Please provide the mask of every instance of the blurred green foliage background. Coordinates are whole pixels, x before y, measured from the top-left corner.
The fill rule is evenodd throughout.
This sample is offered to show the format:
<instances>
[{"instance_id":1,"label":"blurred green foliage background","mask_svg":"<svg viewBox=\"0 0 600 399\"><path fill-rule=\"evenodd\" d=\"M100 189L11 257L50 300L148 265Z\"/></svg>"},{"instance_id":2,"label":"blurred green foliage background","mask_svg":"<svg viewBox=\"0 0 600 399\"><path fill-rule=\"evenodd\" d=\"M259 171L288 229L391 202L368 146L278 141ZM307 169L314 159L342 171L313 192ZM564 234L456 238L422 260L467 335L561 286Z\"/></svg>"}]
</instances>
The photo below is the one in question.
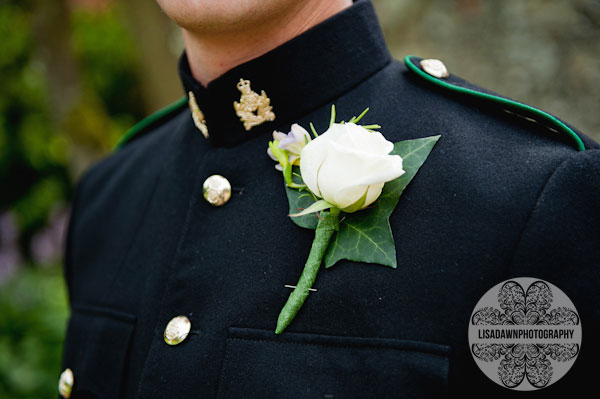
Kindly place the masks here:
<instances>
[{"instance_id":1,"label":"blurred green foliage background","mask_svg":"<svg viewBox=\"0 0 600 399\"><path fill-rule=\"evenodd\" d=\"M55 398L68 308L61 267L64 236L74 182L89 165L110 152L118 137L144 116L182 96L175 65L183 46L177 28L163 15L152 0L3 0L0 4L0 244L0 398ZM593 0L550 2L540 0L374 0L389 45L396 59L408 54L442 59L451 71L471 81L556 114L596 139L600 139L599 87L600 81L600 3Z\"/></svg>"},{"instance_id":2,"label":"blurred green foliage background","mask_svg":"<svg viewBox=\"0 0 600 399\"><path fill-rule=\"evenodd\" d=\"M0 398L56 398L57 378L60 372L62 343L68 315L67 297L62 276L61 259L69 206L75 181L90 164L110 152L119 136L145 115L181 96L174 67L179 48L171 48L170 40L179 33L164 17L153 2L141 1L113 2L107 1L9 0L0 2L0 175L2 186L0 193ZM163 37L146 44L160 49L145 48L150 55L163 56L162 72L174 75L168 90L142 87L142 79L160 80L142 67L147 61L136 38L152 36ZM154 17L163 22L150 26ZM139 14L149 8L151 15Z\"/></svg>"}]
</instances>

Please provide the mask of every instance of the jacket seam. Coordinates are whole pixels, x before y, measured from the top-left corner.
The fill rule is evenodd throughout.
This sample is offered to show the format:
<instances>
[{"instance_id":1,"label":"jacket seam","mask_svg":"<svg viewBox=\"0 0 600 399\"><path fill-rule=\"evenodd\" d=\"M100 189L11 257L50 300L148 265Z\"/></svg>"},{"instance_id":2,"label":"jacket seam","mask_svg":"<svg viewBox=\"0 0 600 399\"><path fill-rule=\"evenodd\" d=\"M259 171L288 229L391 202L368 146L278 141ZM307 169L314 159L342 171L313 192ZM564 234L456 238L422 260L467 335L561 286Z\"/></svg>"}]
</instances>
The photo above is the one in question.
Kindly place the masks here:
<instances>
[{"instance_id":1,"label":"jacket seam","mask_svg":"<svg viewBox=\"0 0 600 399\"><path fill-rule=\"evenodd\" d=\"M516 256L519 251L523 239L527 231L534 214L541 205L541 199L545 192L547 188L549 183L555 175L559 169L560 169L572 158L568 156L557 165L552 172L546 179L534 203L527 216L524 224L518 236L517 242L513 250L510 262L509 262L506 275L510 277L513 268Z\"/></svg>"}]
</instances>

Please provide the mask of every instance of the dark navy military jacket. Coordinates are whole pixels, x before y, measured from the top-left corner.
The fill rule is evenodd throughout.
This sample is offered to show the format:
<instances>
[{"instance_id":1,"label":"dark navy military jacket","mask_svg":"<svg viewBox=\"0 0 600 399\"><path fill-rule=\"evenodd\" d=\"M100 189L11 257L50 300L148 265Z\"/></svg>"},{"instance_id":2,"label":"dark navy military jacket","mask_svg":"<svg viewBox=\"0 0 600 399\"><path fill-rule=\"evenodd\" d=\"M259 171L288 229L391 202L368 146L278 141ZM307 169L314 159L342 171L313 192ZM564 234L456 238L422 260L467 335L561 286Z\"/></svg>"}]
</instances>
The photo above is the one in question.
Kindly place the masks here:
<instances>
[{"instance_id":1,"label":"dark navy military jacket","mask_svg":"<svg viewBox=\"0 0 600 399\"><path fill-rule=\"evenodd\" d=\"M600 145L552 116L482 90L454 76L435 78L423 71L418 58L408 57L404 63L390 58L371 3L359 0L354 5L266 54L238 66L203 87L192 78L184 53L179 67L186 94L192 91L206 120L209 136L207 140L194 125L189 108L182 103L149 119L128 136L128 142L85 174L76 191L66 253L66 274L72 311L65 343L63 368L70 368L74 375L73 398L386 398L454 396L471 392L488 397L517 394L489 380L473 361L468 342L468 322L477 302L492 286L512 277L536 277L554 284L569 296L580 314L583 338L580 353L568 375L549 387L522 397L597 389L594 376L600 351ZM297 227L289 218L282 177L265 151L274 130L287 132L294 122L307 128L311 121L320 133L327 128L332 103L343 121L371 107L361 124L379 123L385 137L392 142L441 134L441 138L401 198L390 219L397 250L397 268L345 261L319 272L314 291L287 330L279 336L274 334L277 317L291 290L283 285L297 283L315 232ZM241 98L236 83L246 78L255 92L266 91L277 118L246 131L232 104ZM214 173L227 177L233 188L232 198L222 207L213 207L202 198L202 183ZM192 322L189 336L177 346L166 345L163 334L168 321L183 314Z\"/></svg>"}]
</instances>

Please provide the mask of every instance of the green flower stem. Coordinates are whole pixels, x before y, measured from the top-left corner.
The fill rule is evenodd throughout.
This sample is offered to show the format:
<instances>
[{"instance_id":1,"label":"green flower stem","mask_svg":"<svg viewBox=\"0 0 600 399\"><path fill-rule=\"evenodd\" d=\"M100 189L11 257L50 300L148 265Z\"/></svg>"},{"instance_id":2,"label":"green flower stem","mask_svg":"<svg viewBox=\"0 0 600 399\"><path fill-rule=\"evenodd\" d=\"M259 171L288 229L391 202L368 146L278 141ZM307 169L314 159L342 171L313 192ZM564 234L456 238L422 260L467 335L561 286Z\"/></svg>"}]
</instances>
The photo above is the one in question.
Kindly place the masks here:
<instances>
[{"instance_id":1,"label":"green flower stem","mask_svg":"<svg viewBox=\"0 0 600 399\"><path fill-rule=\"evenodd\" d=\"M301 275L295 289L293 290L278 317L275 333L281 334L294 318L309 294L309 290L314 283L325 253L334 234L339 228L339 219L340 209L336 208L331 208L330 212L321 212L321 219L318 223L310 252Z\"/></svg>"},{"instance_id":2,"label":"green flower stem","mask_svg":"<svg viewBox=\"0 0 600 399\"><path fill-rule=\"evenodd\" d=\"M283 166L283 172L285 181L288 186L292 186L294 183L293 184L292 173L292 165L288 163L287 164L287 159L286 162L285 166ZM287 158L287 153L286 156Z\"/></svg>"}]
</instances>

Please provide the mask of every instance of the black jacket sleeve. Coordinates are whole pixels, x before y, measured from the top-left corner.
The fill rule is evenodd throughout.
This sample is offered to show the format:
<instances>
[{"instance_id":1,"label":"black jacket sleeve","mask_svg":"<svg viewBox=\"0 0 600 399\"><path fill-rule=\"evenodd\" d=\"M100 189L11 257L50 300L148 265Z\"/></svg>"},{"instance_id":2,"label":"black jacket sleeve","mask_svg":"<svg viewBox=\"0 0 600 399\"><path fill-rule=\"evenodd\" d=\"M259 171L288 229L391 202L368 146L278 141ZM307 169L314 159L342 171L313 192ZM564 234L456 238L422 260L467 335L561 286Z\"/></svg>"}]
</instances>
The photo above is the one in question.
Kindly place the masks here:
<instances>
[{"instance_id":1,"label":"black jacket sleeve","mask_svg":"<svg viewBox=\"0 0 600 399\"><path fill-rule=\"evenodd\" d=\"M586 386L592 389L595 385L595 379L591 374L597 367L596 360L600 355L600 149L592 149L582 152L574 153L562 162L550 176L531 211L529 218L523 230L511 264L510 277L527 277L540 278L553 284L562 290L571 300L575 306L580 317L582 336L580 351L575 363L565 377L556 383L556 389L573 390L584 390Z\"/></svg>"}]
</instances>

